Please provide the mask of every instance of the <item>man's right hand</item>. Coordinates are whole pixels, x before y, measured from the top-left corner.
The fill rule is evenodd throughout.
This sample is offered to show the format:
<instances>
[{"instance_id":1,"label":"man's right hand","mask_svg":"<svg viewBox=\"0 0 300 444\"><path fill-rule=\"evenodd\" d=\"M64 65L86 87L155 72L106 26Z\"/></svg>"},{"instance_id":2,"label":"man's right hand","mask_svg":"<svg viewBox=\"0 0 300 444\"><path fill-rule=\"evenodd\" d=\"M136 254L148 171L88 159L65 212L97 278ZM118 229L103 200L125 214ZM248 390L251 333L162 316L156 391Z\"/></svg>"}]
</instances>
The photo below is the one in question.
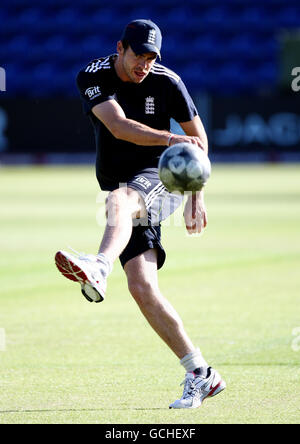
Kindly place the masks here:
<instances>
[{"instance_id":1,"label":"man's right hand","mask_svg":"<svg viewBox=\"0 0 300 444\"><path fill-rule=\"evenodd\" d=\"M200 137L194 136L181 135L173 134L169 144L169 146L180 143L189 143L194 144L201 148L204 152L205 150L205 148L203 143Z\"/></svg>"}]
</instances>

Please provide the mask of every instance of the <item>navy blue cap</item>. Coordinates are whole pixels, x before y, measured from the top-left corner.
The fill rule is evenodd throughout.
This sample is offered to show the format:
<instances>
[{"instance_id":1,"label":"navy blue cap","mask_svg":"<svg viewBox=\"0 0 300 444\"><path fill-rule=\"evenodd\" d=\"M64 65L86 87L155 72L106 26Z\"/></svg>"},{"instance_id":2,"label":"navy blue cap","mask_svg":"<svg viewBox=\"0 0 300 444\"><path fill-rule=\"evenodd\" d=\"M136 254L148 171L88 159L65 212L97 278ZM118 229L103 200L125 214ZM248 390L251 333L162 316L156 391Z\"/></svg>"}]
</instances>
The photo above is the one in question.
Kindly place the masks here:
<instances>
[{"instance_id":1,"label":"navy blue cap","mask_svg":"<svg viewBox=\"0 0 300 444\"><path fill-rule=\"evenodd\" d=\"M135 54L140 55L149 52L154 52L161 58L160 52L162 41L162 37L161 32L157 25L150 20L139 19L133 21L128 24L124 30L122 35L121 40L127 40Z\"/></svg>"}]
</instances>

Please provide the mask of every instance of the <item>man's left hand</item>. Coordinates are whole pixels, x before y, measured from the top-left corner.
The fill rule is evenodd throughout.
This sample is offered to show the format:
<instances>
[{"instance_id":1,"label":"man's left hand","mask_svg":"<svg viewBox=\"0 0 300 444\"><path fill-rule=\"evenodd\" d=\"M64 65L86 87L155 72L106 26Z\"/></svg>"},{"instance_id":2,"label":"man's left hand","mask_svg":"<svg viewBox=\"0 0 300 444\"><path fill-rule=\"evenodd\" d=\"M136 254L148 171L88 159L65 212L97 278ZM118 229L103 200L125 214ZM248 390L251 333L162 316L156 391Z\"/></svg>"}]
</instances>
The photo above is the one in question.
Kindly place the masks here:
<instances>
[{"instance_id":1,"label":"man's left hand","mask_svg":"<svg viewBox=\"0 0 300 444\"><path fill-rule=\"evenodd\" d=\"M189 234L201 233L203 229L207 226L207 213L204 202L204 195L202 190L198 192L194 193L189 196L185 205L184 214L184 218L187 230Z\"/></svg>"}]
</instances>

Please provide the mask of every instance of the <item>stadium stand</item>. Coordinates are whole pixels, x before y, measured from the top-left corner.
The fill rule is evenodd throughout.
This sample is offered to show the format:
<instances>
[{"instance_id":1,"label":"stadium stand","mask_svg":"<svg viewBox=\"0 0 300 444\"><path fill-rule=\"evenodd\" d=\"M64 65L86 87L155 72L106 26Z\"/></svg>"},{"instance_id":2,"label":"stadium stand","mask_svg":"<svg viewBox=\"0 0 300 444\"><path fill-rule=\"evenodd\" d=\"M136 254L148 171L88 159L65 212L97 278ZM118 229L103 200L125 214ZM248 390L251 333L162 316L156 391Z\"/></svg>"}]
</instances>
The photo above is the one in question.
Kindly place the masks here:
<instances>
[{"instance_id":1,"label":"stadium stand","mask_svg":"<svg viewBox=\"0 0 300 444\"><path fill-rule=\"evenodd\" d=\"M150 18L160 26L164 36L162 53L163 63L183 76L189 88L193 91L206 91L212 94L238 94L246 90L254 91L271 90L277 87L278 75L278 58L279 46L278 37L280 30L300 27L300 0L193 0L184 5L177 0L151 0L150 5L124 0L110 1L88 0L83 1L69 0L2 0L0 12L0 65L6 69L9 86L7 95L40 96L45 97L59 95L71 96L76 94L74 79L77 71L92 58L109 54L115 51L115 45L125 24L135 18Z\"/></svg>"}]
</instances>

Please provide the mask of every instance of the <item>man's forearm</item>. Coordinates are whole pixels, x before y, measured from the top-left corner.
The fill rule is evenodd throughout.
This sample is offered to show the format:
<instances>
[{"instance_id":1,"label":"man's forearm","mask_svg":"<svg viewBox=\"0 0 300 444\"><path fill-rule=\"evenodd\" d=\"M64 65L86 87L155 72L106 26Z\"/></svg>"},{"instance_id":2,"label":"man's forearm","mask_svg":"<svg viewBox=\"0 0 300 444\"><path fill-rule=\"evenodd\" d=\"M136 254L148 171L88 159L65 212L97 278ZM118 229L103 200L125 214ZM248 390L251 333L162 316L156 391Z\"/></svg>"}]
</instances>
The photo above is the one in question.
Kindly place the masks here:
<instances>
[{"instance_id":1,"label":"man's forearm","mask_svg":"<svg viewBox=\"0 0 300 444\"><path fill-rule=\"evenodd\" d=\"M180 125L184 131L186 135L199 137L199 138L201 142L201 147L206 154L208 154L208 142L207 135L201 120L199 116L195 116L193 120L186 122L181 122Z\"/></svg>"},{"instance_id":2,"label":"man's forearm","mask_svg":"<svg viewBox=\"0 0 300 444\"><path fill-rule=\"evenodd\" d=\"M124 118L117 121L112 129L113 136L119 139L123 140L139 145L151 146L164 145L168 145L169 138L170 136L170 132L163 130L159 130L155 129L136 121L130 119Z\"/></svg>"},{"instance_id":3,"label":"man's forearm","mask_svg":"<svg viewBox=\"0 0 300 444\"><path fill-rule=\"evenodd\" d=\"M126 117L124 112L117 102L113 100L108 100L92 108L93 113L107 128L115 138L129 142L137 145L148 146L166 146L185 142L197 145L201 148L204 149L203 143L197 134L188 136L186 135L171 134L168 130L161 130L150 127L144 124Z\"/></svg>"},{"instance_id":4,"label":"man's forearm","mask_svg":"<svg viewBox=\"0 0 300 444\"><path fill-rule=\"evenodd\" d=\"M166 130L161 130L155 129L134 120L125 118L119 118L111 125L110 130L114 136L118 139L124 140L138 145L149 146L154 146L163 145L167 146L179 143L191 143L196 145L205 150L205 149L200 138L196 136L180 135L172 133Z\"/></svg>"}]
</instances>

